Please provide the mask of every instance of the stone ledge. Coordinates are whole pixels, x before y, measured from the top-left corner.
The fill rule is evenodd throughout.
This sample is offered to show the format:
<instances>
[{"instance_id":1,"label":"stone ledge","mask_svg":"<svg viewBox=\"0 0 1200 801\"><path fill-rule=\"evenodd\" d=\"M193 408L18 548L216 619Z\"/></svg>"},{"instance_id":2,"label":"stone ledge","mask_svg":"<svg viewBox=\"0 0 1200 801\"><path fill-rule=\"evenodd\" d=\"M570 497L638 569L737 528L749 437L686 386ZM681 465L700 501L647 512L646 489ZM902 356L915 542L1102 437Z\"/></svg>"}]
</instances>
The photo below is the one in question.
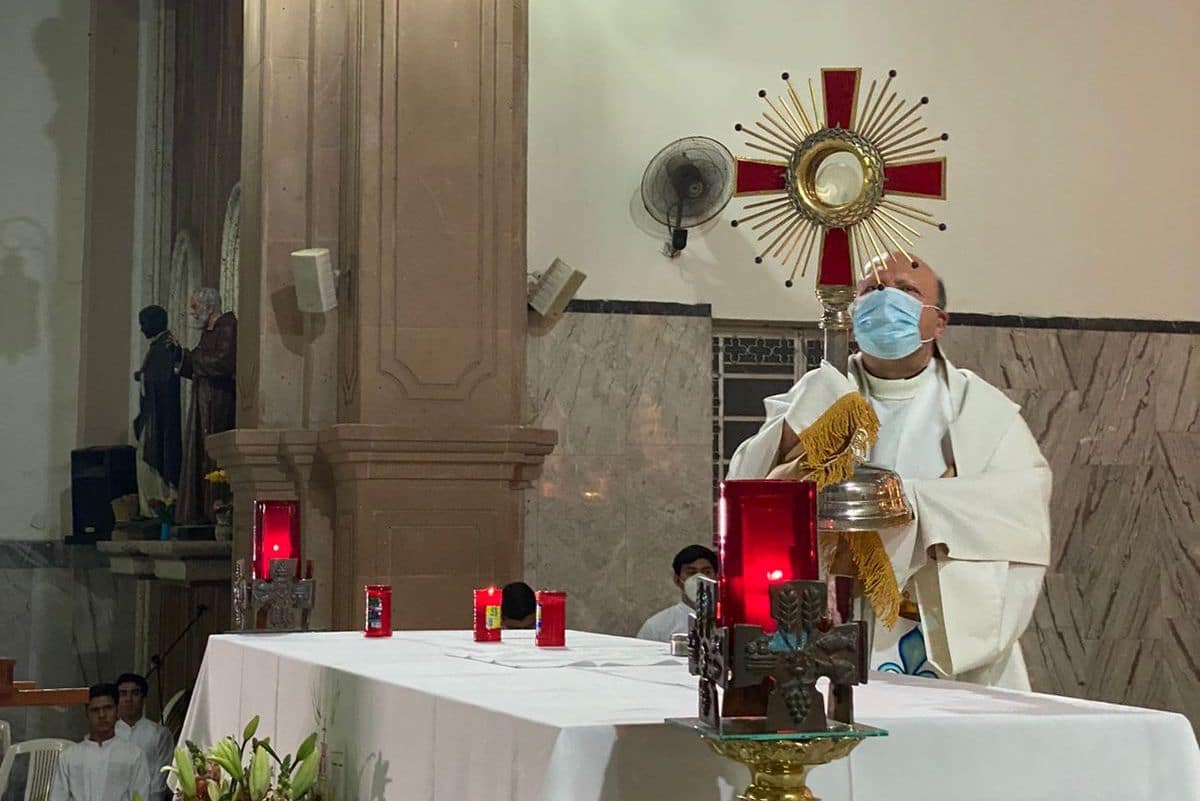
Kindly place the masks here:
<instances>
[{"instance_id":1,"label":"stone ledge","mask_svg":"<svg viewBox=\"0 0 1200 801\"><path fill-rule=\"evenodd\" d=\"M109 568L113 573L185 583L212 582L223 582L231 579L231 565L232 543L224 541L125 541L97 543L97 549L109 556Z\"/></svg>"},{"instance_id":2,"label":"stone ledge","mask_svg":"<svg viewBox=\"0 0 1200 801\"><path fill-rule=\"evenodd\" d=\"M112 555L139 555L157 559L187 560L192 559L210 559L216 557L229 557L232 552L232 545L229 541L206 540L146 540L140 541L103 542L96 544L99 551Z\"/></svg>"}]
</instances>

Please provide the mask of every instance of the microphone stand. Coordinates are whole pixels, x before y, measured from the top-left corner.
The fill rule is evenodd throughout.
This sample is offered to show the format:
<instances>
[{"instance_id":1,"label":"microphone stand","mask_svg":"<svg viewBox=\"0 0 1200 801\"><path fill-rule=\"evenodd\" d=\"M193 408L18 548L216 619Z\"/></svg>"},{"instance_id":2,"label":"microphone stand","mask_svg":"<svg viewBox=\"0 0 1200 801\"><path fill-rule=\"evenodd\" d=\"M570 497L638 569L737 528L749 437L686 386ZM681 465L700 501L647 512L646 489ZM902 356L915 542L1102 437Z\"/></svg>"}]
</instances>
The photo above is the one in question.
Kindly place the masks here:
<instances>
[{"instance_id":1,"label":"microphone stand","mask_svg":"<svg viewBox=\"0 0 1200 801\"><path fill-rule=\"evenodd\" d=\"M195 626L208 610L208 606L200 603L196 608L196 612L187 624L161 654L157 653L150 656L150 666L146 673L147 680L153 675L156 679L156 686L159 702L160 718L164 702L161 669L165 659L177 646L191 629Z\"/></svg>"}]
</instances>

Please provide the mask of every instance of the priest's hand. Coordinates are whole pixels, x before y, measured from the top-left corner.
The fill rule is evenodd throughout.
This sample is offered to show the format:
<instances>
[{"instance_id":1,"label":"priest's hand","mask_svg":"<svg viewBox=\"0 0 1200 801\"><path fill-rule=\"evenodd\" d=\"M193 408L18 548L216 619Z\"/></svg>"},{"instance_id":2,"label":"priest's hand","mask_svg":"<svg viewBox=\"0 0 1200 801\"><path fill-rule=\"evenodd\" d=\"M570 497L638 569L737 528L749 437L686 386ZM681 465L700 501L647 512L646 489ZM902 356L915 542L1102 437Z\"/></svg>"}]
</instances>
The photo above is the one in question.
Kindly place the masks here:
<instances>
[{"instance_id":1,"label":"priest's hand","mask_svg":"<svg viewBox=\"0 0 1200 801\"><path fill-rule=\"evenodd\" d=\"M936 561L943 560L948 557L948 549L946 545L941 543L937 543L928 547L927 552L929 559Z\"/></svg>"}]
</instances>

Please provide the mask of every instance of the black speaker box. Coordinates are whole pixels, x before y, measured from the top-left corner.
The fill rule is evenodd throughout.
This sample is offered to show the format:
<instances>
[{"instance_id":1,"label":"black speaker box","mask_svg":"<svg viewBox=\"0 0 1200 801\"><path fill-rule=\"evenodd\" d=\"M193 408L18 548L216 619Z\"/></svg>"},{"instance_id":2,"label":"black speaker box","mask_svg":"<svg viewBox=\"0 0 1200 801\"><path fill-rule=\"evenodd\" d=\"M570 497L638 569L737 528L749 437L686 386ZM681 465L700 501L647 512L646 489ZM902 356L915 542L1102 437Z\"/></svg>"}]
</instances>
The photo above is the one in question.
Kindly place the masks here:
<instances>
[{"instance_id":1,"label":"black speaker box","mask_svg":"<svg viewBox=\"0 0 1200 801\"><path fill-rule=\"evenodd\" d=\"M102 446L72 450L71 457L72 533L67 539L68 544L88 543L111 539L115 521L110 501L124 496L137 493L136 464L136 452L133 446Z\"/></svg>"}]
</instances>

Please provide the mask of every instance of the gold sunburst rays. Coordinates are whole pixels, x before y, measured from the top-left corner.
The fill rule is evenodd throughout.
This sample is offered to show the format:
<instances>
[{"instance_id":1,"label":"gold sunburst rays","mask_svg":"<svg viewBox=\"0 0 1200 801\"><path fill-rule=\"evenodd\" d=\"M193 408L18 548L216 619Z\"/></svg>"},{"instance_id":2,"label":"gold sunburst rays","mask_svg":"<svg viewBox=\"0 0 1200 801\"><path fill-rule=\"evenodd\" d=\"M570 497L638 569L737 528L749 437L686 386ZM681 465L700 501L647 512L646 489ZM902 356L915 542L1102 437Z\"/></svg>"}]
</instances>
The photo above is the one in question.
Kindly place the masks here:
<instances>
[{"instance_id":1,"label":"gold sunburst rays","mask_svg":"<svg viewBox=\"0 0 1200 801\"><path fill-rule=\"evenodd\" d=\"M735 125L735 130L746 135L745 146L762 155L736 160L735 196L763 195L745 206L747 214L731 222L735 226L746 224L757 242L755 263L771 258L788 269L787 287L816 265L818 285L847 285L893 252L916 264L913 249L923 227L946 229L930 212L895 198L945 199L945 159L936 157L937 145L948 140L948 133L930 137L922 121L922 108L930 102L926 96L908 103L891 87L897 71L891 69L882 83L872 79L865 97L860 97L860 68L829 68L821 70L819 93L813 80L807 79L807 93L783 72L784 91L772 98L765 88L757 92L765 107L751 126Z\"/></svg>"}]
</instances>

